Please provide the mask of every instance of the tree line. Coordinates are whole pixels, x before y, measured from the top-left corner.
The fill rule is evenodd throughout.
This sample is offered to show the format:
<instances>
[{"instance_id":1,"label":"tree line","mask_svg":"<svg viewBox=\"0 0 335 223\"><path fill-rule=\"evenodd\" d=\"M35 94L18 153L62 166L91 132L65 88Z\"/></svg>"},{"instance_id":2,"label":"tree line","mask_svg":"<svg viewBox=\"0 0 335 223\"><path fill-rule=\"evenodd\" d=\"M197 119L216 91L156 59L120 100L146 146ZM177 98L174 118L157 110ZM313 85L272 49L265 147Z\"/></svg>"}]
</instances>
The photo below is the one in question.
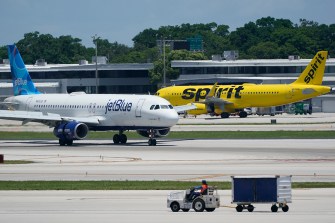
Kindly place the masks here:
<instances>
[{"instance_id":1,"label":"tree line","mask_svg":"<svg viewBox=\"0 0 335 223\"><path fill-rule=\"evenodd\" d=\"M298 55L302 58L312 58L315 53L320 50L328 50L331 57L335 57L335 24L327 25L304 19L300 19L299 23L295 24L287 19L278 19L270 17L265 17L252 22L247 23L242 27L238 28L230 33L228 25L214 23L200 24L184 24L173 26L163 26L157 29L146 29L139 33L132 39L134 44L132 47L116 42L110 42L106 39L97 39L98 43L98 54L108 57L109 63L139 63L154 62L154 69L150 72L152 83L160 82L162 78L163 66L161 50L157 46L157 40L163 39L179 40L197 36L201 36L203 40L204 52L190 52L183 50L173 51L166 47L166 58L167 78L173 79L178 76L178 71L170 68L170 61L180 59L192 59L194 60L211 58L211 55L220 54L227 50L238 50L240 59L269 59L286 58L290 55ZM24 60L28 64L34 64L37 59L43 58L49 63L58 63L62 64L73 63L78 63L79 60L86 60L90 61L96 50L92 47L86 47L81 43L81 39L73 37L69 35L65 36L55 37L49 34L42 34L38 32L32 32L24 34L24 38L16 43ZM7 50L5 45L0 48L0 58L7 58Z\"/></svg>"}]
</instances>

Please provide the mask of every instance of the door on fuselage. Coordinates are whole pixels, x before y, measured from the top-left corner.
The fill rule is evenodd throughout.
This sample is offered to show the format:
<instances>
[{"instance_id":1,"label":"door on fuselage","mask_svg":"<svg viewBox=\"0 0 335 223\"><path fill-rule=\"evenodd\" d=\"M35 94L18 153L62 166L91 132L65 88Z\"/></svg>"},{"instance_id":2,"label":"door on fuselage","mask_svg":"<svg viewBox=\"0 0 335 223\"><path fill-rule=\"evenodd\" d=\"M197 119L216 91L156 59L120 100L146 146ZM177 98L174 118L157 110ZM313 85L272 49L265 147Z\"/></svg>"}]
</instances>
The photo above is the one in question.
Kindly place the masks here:
<instances>
[{"instance_id":1,"label":"door on fuselage","mask_svg":"<svg viewBox=\"0 0 335 223\"><path fill-rule=\"evenodd\" d=\"M141 117L141 111L143 104L145 100L146 99L140 99L137 104L136 106L135 113L136 118L137 117Z\"/></svg>"},{"instance_id":2,"label":"door on fuselage","mask_svg":"<svg viewBox=\"0 0 335 223\"><path fill-rule=\"evenodd\" d=\"M32 97L29 97L26 102L26 106L25 110L28 111L30 110L29 107L32 100Z\"/></svg>"}]
</instances>

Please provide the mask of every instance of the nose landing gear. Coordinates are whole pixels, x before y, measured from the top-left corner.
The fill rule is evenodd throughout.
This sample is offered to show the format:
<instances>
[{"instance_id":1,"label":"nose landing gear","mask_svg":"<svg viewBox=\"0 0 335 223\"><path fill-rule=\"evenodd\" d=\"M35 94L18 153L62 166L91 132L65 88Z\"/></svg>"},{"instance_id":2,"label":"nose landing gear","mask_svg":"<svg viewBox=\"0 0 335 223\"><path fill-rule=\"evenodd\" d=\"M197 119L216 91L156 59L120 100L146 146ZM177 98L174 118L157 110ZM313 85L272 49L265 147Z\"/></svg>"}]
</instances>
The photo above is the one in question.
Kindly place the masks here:
<instances>
[{"instance_id":1,"label":"nose landing gear","mask_svg":"<svg viewBox=\"0 0 335 223\"><path fill-rule=\"evenodd\" d=\"M150 129L149 132L149 136L148 145L151 146L156 146L157 141L156 141L155 137L154 139L155 134L153 129Z\"/></svg>"}]
</instances>

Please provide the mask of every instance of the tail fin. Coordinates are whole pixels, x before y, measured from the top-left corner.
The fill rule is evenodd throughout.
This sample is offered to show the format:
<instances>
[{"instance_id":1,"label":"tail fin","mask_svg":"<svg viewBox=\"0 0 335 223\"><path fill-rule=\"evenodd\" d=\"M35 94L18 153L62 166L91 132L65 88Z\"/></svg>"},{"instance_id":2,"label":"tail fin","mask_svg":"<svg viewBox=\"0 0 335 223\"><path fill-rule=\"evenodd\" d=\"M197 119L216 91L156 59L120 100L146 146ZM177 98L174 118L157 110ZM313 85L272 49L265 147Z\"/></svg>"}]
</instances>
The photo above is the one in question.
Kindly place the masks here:
<instances>
[{"instance_id":1,"label":"tail fin","mask_svg":"<svg viewBox=\"0 0 335 223\"><path fill-rule=\"evenodd\" d=\"M16 46L14 45L8 45L8 54L10 62L10 66L12 75L13 86L14 92L14 96L21 95L41 94L40 93L37 89L36 89L26 68L22 58Z\"/></svg>"},{"instance_id":2,"label":"tail fin","mask_svg":"<svg viewBox=\"0 0 335 223\"><path fill-rule=\"evenodd\" d=\"M328 53L327 51L319 51L314 57L307 67L305 69L301 74L298 79L294 82L291 84L297 84L316 85L321 85L323 79L326 61Z\"/></svg>"}]
</instances>

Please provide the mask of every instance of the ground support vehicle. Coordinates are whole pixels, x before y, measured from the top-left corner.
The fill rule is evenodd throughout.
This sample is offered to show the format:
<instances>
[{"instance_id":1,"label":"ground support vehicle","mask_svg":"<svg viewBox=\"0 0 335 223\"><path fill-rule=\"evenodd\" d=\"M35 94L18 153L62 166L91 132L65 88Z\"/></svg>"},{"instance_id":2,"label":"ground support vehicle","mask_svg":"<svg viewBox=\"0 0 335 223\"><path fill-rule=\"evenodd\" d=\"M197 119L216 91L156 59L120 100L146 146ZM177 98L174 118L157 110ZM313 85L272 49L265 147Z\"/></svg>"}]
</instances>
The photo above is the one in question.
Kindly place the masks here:
<instances>
[{"instance_id":1,"label":"ground support vehicle","mask_svg":"<svg viewBox=\"0 0 335 223\"><path fill-rule=\"evenodd\" d=\"M193 199L190 199L189 196L191 192L191 189L185 190L186 191L173 192L169 193L167 199L167 206L169 209L170 207L173 212L177 212L181 209L182 211L187 212L191 209L193 209L197 212L202 212L205 210L208 212L213 212L215 209L220 207L220 198L215 187L208 187L207 192L206 190L205 194L199 196Z\"/></svg>"},{"instance_id":2,"label":"ground support vehicle","mask_svg":"<svg viewBox=\"0 0 335 223\"><path fill-rule=\"evenodd\" d=\"M237 204L236 209L237 212L242 212L245 208L251 213L254 209L253 203L272 203L271 210L273 212L277 212L280 207L284 213L289 210L289 206L287 204L292 202L291 183L291 176L232 176L232 203Z\"/></svg>"}]
</instances>

